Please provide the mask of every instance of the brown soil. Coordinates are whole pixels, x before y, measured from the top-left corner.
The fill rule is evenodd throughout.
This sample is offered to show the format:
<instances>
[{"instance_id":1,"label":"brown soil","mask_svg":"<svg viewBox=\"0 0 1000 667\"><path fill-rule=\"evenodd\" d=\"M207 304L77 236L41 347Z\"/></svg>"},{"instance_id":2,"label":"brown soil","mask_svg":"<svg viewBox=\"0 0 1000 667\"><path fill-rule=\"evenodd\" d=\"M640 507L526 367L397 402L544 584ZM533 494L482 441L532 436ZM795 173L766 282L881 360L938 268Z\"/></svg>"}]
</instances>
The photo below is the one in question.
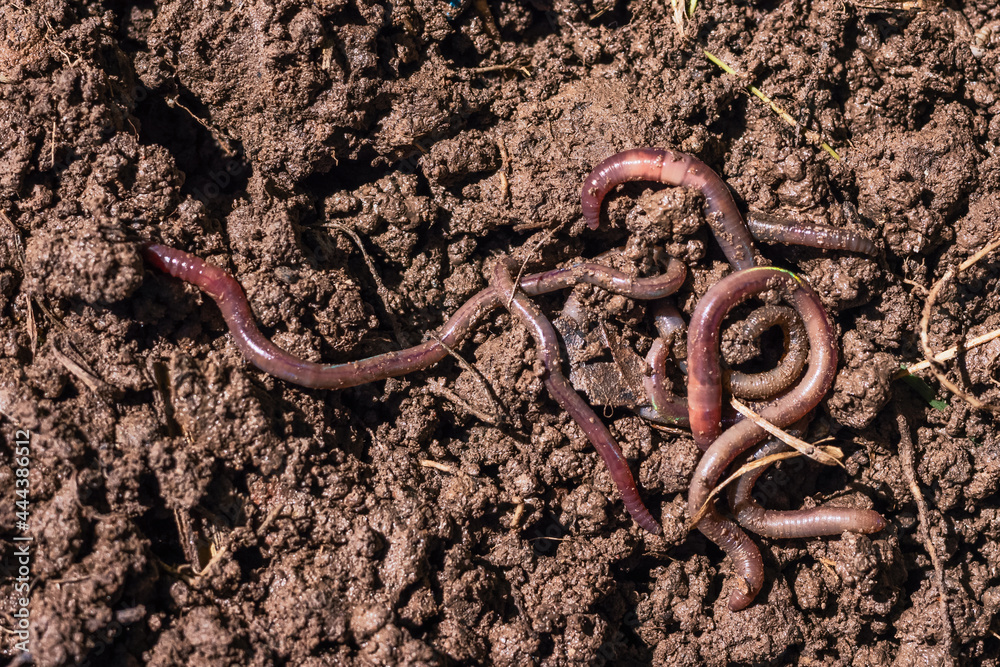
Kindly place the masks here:
<instances>
[{"instance_id":1,"label":"brown soil","mask_svg":"<svg viewBox=\"0 0 1000 667\"><path fill-rule=\"evenodd\" d=\"M900 363L917 361L919 314L931 283L1000 233L1000 10L992 0L906 11L845 0L703 0L681 37L667 0L492 0L470 3L450 21L444 0L345 0L252 2L5 0L0 11L0 397L4 489L13 489L15 431L31 430L31 655L38 664L659 664L998 664L1000 649L1000 443L994 418L939 389L942 411L890 376ZM527 330L495 312L458 351L482 376L449 359L424 372L339 392L299 389L246 365L210 299L141 265L136 241L158 239L227 266L243 282L261 326L281 345L310 359L347 360L417 343L480 287L491 257L507 252L539 269L618 246L663 243L693 266L678 302L687 313L724 268L694 194L633 184L609 200L601 232L588 231L580 215L579 188L589 168L620 149L656 144L693 153L717 169L747 208L852 227L878 242L884 254L877 262L843 253L761 246L765 258L803 273L822 295L841 332L842 370L810 437L834 434L848 456L846 473L792 460L760 484L772 508L831 502L874 506L891 524L878 535L790 541L761 539L768 580L755 605L737 614L726 609L732 569L720 550L686 528L686 488L699 454L690 437L656 430L621 406L605 413L665 534L651 538L630 521L597 454L543 390ZM944 289L929 335L935 350L1000 326L1000 260L994 254ZM643 304L579 289L576 303L642 354L652 330ZM1000 340L950 362L952 380L984 400L1000 400ZM841 153L838 163L745 91L756 84ZM0 507L5 546L19 533L12 490ZM5 628L17 604L12 568L2 586ZM704 58L705 47L739 69L746 78L727 76ZM910 462L928 507L921 515L904 473ZM912 462L899 458L900 423L913 439ZM555 316L567 298L557 295L538 301ZM3 652L14 659L16 637L4 632ZM944 569L941 583L925 544L930 544Z\"/></svg>"}]
</instances>

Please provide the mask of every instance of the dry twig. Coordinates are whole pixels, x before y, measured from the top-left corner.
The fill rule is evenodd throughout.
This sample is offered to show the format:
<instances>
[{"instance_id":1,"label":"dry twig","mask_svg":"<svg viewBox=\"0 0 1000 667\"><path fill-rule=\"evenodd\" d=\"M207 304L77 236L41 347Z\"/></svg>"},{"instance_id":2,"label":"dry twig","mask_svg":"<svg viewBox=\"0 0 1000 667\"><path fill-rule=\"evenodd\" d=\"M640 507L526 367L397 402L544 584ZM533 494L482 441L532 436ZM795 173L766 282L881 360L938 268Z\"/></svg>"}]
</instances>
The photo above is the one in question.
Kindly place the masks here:
<instances>
[{"instance_id":1,"label":"dry twig","mask_svg":"<svg viewBox=\"0 0 1000 667\"><path fill-rule=\"evenodd\" d=\"M949 380L943 371L938 368L939 363L929 343L928 329L933 310L941 290L955 277L975 264L992 251L1000 246L1000 236L956 268L949 268L946 272L934 285L930 291L924 306L920 322L920 341L926 367L930 368L940 383L957 396L965 401L975 408L1000 413L1000 407L986 403L960 389L956 384Z\"/></svg>"},{"instance_id":2,"label":"dry twig","mask_svg":"<svg viewBox=\"0 0 1000 667\"><path fill-rule=\"evenodd\" d=\"M474 406L444 385L443 383L429 380L427 383L427 391L451 401L452 403L490 426L498 427L499 425L497 418ZM492 401L494 397L490 396Z\"/></svg>"},{"instance_id":3,"label":"dry twig","mask_svg":"<svg viewBox=\"0 0 1000 667\"><path fill-rule=\"evenodd\" d=\"M904 407L901 400L896 400L897 424L900 435L898 448L902 472L909 490L917 505L918 517L918 535L931 559L935 574L935 583L938 589L938 597L942 628L942 642L947 655L951 655L953 629L951 624L946 591L943 565L931 539L929 528L929 512L927 503L917 483L915 471L916 467L914 447L907 420L902 411Z\"/></svg>"},{"instance_id":4,"label":"dry twig","mask_svg":"<svg viewBox=\"0 0 1000 667\"><path fill-rule=\"evenodd\" d=\"M719 493L731 483L748 472L788 458L804 455L824 465L838 465L842 467L843 452L839 448L830 446L817 447L796 437L765 420L747 406L734 398L730 400L736 410L772 435L786 443L796 451L777 453L746 463L713 489L704 503L692 519L688 528L693 529L701 520Z\"/></svg>"},{"instance_id":5,"label":"dry twig","mask_svg":"<svg viewBox=\"0 0 1000 667\"><path fill-rule=\"evenodd\" d=\"M422 467L434 469L449 474L457 474L459 471L452 466L427 459L420 459L419 463Z\"/></svg>"},{"instance_id":6,"label":"dry twig","mask_svg":"<svg viewBox=\"0 0 1000 667\"><path fill-rule=\"evenodd\" d=\"M733 397L730 402L740 414L749 419L773 436L779 439L800 453L824 465L833 466L838 465L844 467L841 461L843 454L840 448L828 446L824 447L817 447L798 438L765 420L750 408Z\"/></svg>"},{"instance_id":7,"label":"dry twig","mask_svg":"<svg viewBox=\"0 0 1000 667\"><path fill-rule=\"evenodd\" d=\"M394 313L399 307L402 301L400 296L386 287L379 274L359 235L352 229L338 222L332 221L325 225L341 232L351 238L360 251L364 261L376 285L376 291L382 302L383 308L389 320L398 344L404 347L408 345L407 339L402 330Z\"/></svg>"},{"instance_id":8,"label":"dry twig","mask_svg":"<svg viewBox=\"0 0 1000 667\"><path fill-rule=\"evenodd\" d=\"M463 369L469 372L480 386L492 405L494 413L493 418L485 419L480 415L481 411L476 410L460 399L455 395L446 397L460 404L465 404L471 412L490 425L496 426L507 421L507 412L502 403L495 393L492 386L480 370L443 341L435 333L429 335L440 344L450 356L452 356Z\"/></svg>"},{"instance_id":9,"label":"dry twig","mask_svg":"<svg viewBox=\"0 0 1000 667\"><path fill-rule=\"evenodd\" d=\"M956 357L960 349L965 351L973 349L1000 337L1000 329L994 329L994 330L982 335L968 340L958 345L953 346L944 351L937 354L933 357L933 362L941 362L949 360ZM899 379L908 375L912 375L932 367L934 365L930 362L925 360L899 370L893 375L893 380Z\"/></svg>"}]
</instances>

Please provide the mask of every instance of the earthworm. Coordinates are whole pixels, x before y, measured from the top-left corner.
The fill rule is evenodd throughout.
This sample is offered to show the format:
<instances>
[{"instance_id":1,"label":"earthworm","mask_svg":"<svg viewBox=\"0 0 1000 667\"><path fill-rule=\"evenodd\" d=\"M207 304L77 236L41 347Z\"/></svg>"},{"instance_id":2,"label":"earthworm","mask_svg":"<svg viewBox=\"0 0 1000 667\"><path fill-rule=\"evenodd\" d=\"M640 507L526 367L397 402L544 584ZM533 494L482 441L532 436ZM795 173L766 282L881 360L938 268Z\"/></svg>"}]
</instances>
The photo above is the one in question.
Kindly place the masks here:
<instances>
[{"instance_id":1,"label":"earthworm","mask_svg":"<svg viewBox=\"0 0 1000 667\"><path fill-rule=\"evenodd\" d=\"M643 377L643 387L652 406L640 408L639 413L645 419L666 425L687 428L690 424L687 400L671 392L666 377L666 361L670 353L670 347L662 337L655 339L646 357L646 363L651 373Z\"/></svg>"},{"instance_id":2,"label":"earthworm","mask_svg":"<svg viewBox=\"0 0 1000 667\"><path fill-rule=\"evenodd\" d=\"M626 509L641 527L654 534L660 534L661 528L642 503L635 481L619 447L608 429L572 386L561 370L562 363L556 331L549 320L524 292L516 290L510 269L510 260L502 257L494 265L490 285L505 303L512 314L526 326L536 342L540 359L544 368L543 381L550 394L580 427L603 459L622 497Z\"/></svg>"},{"instance_id":3,"label":"earthworm","mask_svg":"<svg viewBox=\"0 0 1000 667\"><path fill-rule=\"evenodd\" d=\"M798 276L786 270L768 267L756 267L731 274L709 289L696 308L689 325L688 393L689 411L693 434L698 443L711 443L696 469L689 489L688 508L692 517L697 515L724 471L737 456L764 438L767 433L751 420L740 421L720 434L722 390L719 345L721 323L730 309L746 297L771 289L783 288L787 299L798 312L806 328L810 342L808 369L800 381L782 397L761 411L762 418L780 427L784 427L800 419L815 407L831 387L836 368L836 345L831 324L817 294ZM759 550L738 526L720 515L712 503L698 523L699 531L730 554L742 583L731 595L728 606L734 611L744 608L753 600L763 583L763 566Z\"/></svg>"},{"instance_id":4,"label":"earthworm","mask_svg":"<svg viewBox=\"0 0 1000 667\"><path fill-rule=\"evenodd\" d=\"M884 518L874 510L823 506L801 510L786 511L766 510L753 497L753 488L760 476L768 469L764 466L747 472L730 489L730 506L738 522L745 528L763 536L775 538L802 538L841 534L845 532L872 533L882 530L886 524ZM766 456L789 449L787 445L776 439L771 439L752 454L749 460L758 460Z\"/></svg>"},{"instance_id":5,"label":"earthworm","mask_svg":"<svg viewBox=\"0 0 1000 667\"><path fill-rule=\"evenodd\" d=\"M731 265L738 270L754 266L754 256L751 236L733 197L725 183L710 167L691 155L666 149L648 148L635 148L618 153L602 161L584 181L581 198L583 213L589 227L596 230L599 226L601 204L604 197L616 186L627 181L646 180L677 186L698 188L704 195L706 218L718 242Z\"/></svg>"},{"instance_id":6,"label":"earthworm","mask_svg":"<svg viewBox=\"0 0 1000 667\"><path fill-rule=\"evenodd\" d=\"M767 305L753 310L743 324L743 337L756 340L769 328L780 324L785 336L785 353L775 368L759 373L745 373L733 370L723 370L722 385L738 398L750 400L766 400L778 395L793 384L804 369L808 352L808 343L805 328L795 311L786 307ZM640 409L640 415L649 420L666 425L685 427L690 425L687 400L671 392L666 377L666 363L671 347L667 342L674 339L684 324L679 312L671 305L660 302L654 308L654 317L660 336L651 346L645 361L651 373L643 377L643 385L652 407ZM703 449L707 448L708 442L699 442ZM723 422L733 423L735 419L725 418Z\"/></svg>"},{"instance_id":7,"label":"earthworm","mask_svg":"<svg viewBox=\"0 0 1000 667\"><path fill-rule=\"evenodd\" d=\"M328 365L303 360L281 349L264 336L257 327L242 287L227 271L186 252L158 244L147 244L142 249L144 259L154 268L199 287L216 302L235 342L248 361L261 370L278 378L300 385L313 388L342 389L423 369L443 359L447 354L447 348L455 346L467 335L476 321L500 303L495 291L488 289L480 291L461 307L442 327L437 338L412 347L342 364Z\"/></svg>"},{"instance_id":8,"label":"earthworm","mask_svg":"<svg viewBox=\"0 0 1000 667\"><path fill-rule=\"evenodd\" d=\"M423 369L443 359L449 349L461 342L480 318L501 303L494 289L486 288L472 297L442 326L436 338L404 350L394 351L343 364L327 365L303 360L281 349L264 336L257 327L245 295L239 283L226 271L184 251L157 244L144 244L142 248L143 257L154 268L199 287L216 302L237 345L248 361L263 371L281 379L310 388L342 389ZM583 281L638 299L654 298L675 291L684 281L687 269L682 262L672 260L663 275L646 278L633 279L620 272L592 263L582 263L572 267L526 276L523 280L527 292L533 295L561 289Z\"/></svg>"},{"instance_id":9,"label":"earthworm","mask_svg":"<svg viewBox=\"0 0 1000 667\"><path fill-rule=\"evenodd\" d=\"M722 372L719 361L719 339L722 320L731 308L747 297L771 289L785 287L806 328L809 340L810 377L816 373L814 356L820 352L830 350L834 364L836 359L836 346L826 313L816 293L797 275L789 271L772 267L757 267L729 275L714 285L699 302L689 323L688 342L689 357L688 394L691 424L696 442L709 446L721 434L722 386ZM828 380L832 380L833 370L828 368ZM795 391L802 391L801 382Z\"/></svg>"},{"instance_id":10,"label":"earthworm","mask_svg":"<svg viewBox=\"0 0 1000 667\"><path fill-rule=\"evenodd\" d=\"M766 331L774 326L781 326L784 336L784 354L773 369L758 373L746 373L734 370L724 371L723 382L732 394L739 398L753 400L764 400L775 396L789 387L800 375L805 366L807 355L807 337L805 327L793 309L772 305L766 305L752 311L744 322L742 335L748 340L757 340Z\"/></svg>"},{"instance_id":11,"label":"earthworm","mask_svg":"<svg viewBox=\"0 0 1000 667\"><path fill-rule=\"evenodd\" d=\"M744 220L726 184L712 169L693 156L669 149L637 148L620 152L602 161L585 180L581 196L583 214L591 230L599 227L601 205L604 197L619 184L630 181L643 180L699 189L704 194L706 218L723 252L734 269L741 270L755 266L751 235L762 241L802 245L825 249L844 250L872 255L878 254L874 244L856 232L831 226L807 223L792 223L759 214L749 220Z\"/></svg>"},{"instance_id":12,"label":"earthworm","mask_svg":"<svg viewBox=\"0 0 1000 667\"><path fill-rule=\"evenodd\" d=\"M747 217L747 225L755 239L768 243L781 243L791 245L800 245L824 249L849 251L873 256L877 255L877 249L870 240L851 230L825 225L790 221L757 213Z\"/></svg>"},{"instance_id":13,"label":"earthworm","mask_svg":"<svg viewBox=\"0 0 1000 667\"><path fill-rule=\"evenodd\" d=\"M636 278L611 268L592 262L581 262L569 267L524 276L520 282L520 288L531 296L566 288L582 282L603 288L608 291L639 300L647 300L660 299L677 291L686 278L686 267L683 262L669 257L665 273L657 276L644 278Z\"/></svg>"},{"instance_id":14,"label":"earthworm","mask_svg":"<svg viewBox=\"0 0 1000 667\"><path fill-rule=\"evenodd\" d=\"M652 304L652 314L659 337L674 351L677 359L686 359L686 339L684 335L687 325L681 314L671 300L665 299L659 299Z\"/></svg>"}]
</instances>

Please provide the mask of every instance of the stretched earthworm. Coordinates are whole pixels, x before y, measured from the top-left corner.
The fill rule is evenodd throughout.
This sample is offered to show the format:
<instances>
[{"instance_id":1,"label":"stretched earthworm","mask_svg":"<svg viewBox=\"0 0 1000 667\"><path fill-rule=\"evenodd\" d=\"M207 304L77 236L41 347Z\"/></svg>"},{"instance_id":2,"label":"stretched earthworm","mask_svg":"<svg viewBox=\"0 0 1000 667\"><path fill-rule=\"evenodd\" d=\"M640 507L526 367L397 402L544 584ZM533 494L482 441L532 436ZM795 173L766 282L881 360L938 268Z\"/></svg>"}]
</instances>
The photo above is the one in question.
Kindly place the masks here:
<instances>
[{"instance_id":1,"label":"stretched earthworm","mask_svg":"<svg viewBox=\"0 0 1000 667\"><path fill-rule=\"evenodd\" d=\"M872 533L882 530L886 524L884 518L873 510L824 506L801 510L786 511L766 510L753 497L753 488L760 476L768 469L766 465L744 474L730 489L730 506L738 522L745 528L763 536L775 538L801 538L840 534L845 532ZM757 460L790 448L778 439L770 439L750 456L750 460Z\"/></svg>"},{"instance_id":2,"label":"stretched earthworm","mask_svg":"<svg viewBox=\"0 0 1000 667\"><path fill-rule=\"evenodd\" d=\"M817 294L800 278L789 271L767 267L756 267L731 274L709 289L696 308L689 325L689 350L688 401L693 434L698 443L711 443L696 469L689 489L688 508L691 516L697 515L724 471L737 456L765 438L766 432L750 420L740 421L721 434L721 403L722 391L719 345L721 323L730 309L745 298L770 289L783 288L786 297L799 314L807 330L810 345L808 369L798 384L782 397L761 411L761 417L782 428L800 419L814 408L831 387L836 368L836 345L831 324ZM731 555L742 584L731 594L729 605L732 610L742 609L753 600L763 583L763 566L759 551L738 526L720 515L712 503L698 524L699 530Z\"/></svg>"},{"instance_id":3,"label":"stretched earthworm","mask_svg":"<svg viewBox=\"0 0 1000 667\"><path fill-rule=\"evenodd\" d=\"M619 184L630 181L643 180L699 189L704 194L706 218L727 259L736 271L754 266L754 259L751 235L763 241L803 245L827 249L837 249L876 255L875 245L855 232L830 226L807 223L783 223L761 214L749 221L745 221L725 183L710 167L691 155L666 149L650 148L636 148L620 152L602 161L585 180L581 197L583 214L591 230L599 227L601 205L604 197Z\"/></svg>"},{"instance_id":4,"label":"stretched earthworm","mask_svg":"<svg viewBox=\"0 0 1000 667\"><path fill-rule=\"evenodd\" d=\"M666 149L648 148L635 148L618 153L602 161L585 180L581 197L583 213L590 229L599 228L601 204L604 197L616 186L627 181L646 180L677 186L698 188L704 195L706 218L729 263L737 270L752 267L754 263L753 247L750 233L727 186L715 172L701 161L691 155Z\"/></svg>"},{"instance_id":5,"label":"stretched earthworm","mask_svg":"<svg viewBox=\"0 0 1000 667\"><path fill-rule=\"evenodd\" d=\"M824 225L800 222L793 222L755 212L747 218L747 224L755 239L768 243L778 243L813 247L823 249L844 250L873 256L877 255L877 249L870 240L851 230Z\"/></svg>"},{"instance_id":6,"label":"stretched earthworm","mask_svg":"<svg viewBox=\"0 0 1000 667\"><path fill-rule=\"evenodd\" d=\"M669 257L664 274L653 277L636 278L611 268L592 262L581 262L569 267L523 276L520 282L520 288L532 296L570 287L579 283L585 283L600 287L608 291L639 300L647 300L660 299L677 291L686 278L686 265L678 260Z\"/></svg>"},{"instance_id":7,"label":"stretched earthworm","mask_svg":"<svg viewBox=\"0 0 1000 667\"><path fill-rule=\"evenodd\" d=\"M157 244L145 244L142 248L143 257L154 268L199 287L216 302L239 349L250 362L263 371L289 382L312 388L342 389L427 368L445 357L448 349L461 342L480 318L501 303L493 288L482 290L465 303L440 329L436 338L404 350L390 352L343 364L327 365L303 360L281 349L264 336L257 327L244 293L238 282L224 270L184 251ZM558 290L584 281L636 299L656 298L674 292L684 281L686 269L682 262L672 260L663 275L638 279L631 278L620 272L592 263L582 263L572 267L525 276L523 282L528 293L533 295Z\"/></svg>"},{"instance_id":8,"label":"stretched earthworm","mask_svg":"<svg viewBox=\"0 0 1000 667\"><path fill-rule=\"evenodd\" d=\"M661 528L642 503L635 481L619 447L608 429L572 386L561 370L562 363L556 331L549 320L524 292L516 290L507 258L500 258L495 264L489 285L497 292L512 314L526 326L537 344L539 357L545 370L543 381L550 394L580 427L603 459L622 497L625 507L640 526L652 533L659 535Z\"/></svg>"},{"instance_id":9,"label":"stretched earthworm","mask_svg":"<svg viewBox=\"0 0 1000 667\"><path fill-rule=\"evenodd\" d=\"M467 335L476 321L500 303L495 291L488 289L479 292L461 307L442 327L437 338L412 347L342 364L328 365L303 360L278 347L263 335L257 327L242 287L228 272L197 257L176 249L156 244L148 244L142 248L144 259L154 268L199 287L216 302L235 342L248 361L264 372L293 383L312 388L342 389L423 369L443 359L447 354L447 348L455 346Z\"/></svg>"}]
</instances>

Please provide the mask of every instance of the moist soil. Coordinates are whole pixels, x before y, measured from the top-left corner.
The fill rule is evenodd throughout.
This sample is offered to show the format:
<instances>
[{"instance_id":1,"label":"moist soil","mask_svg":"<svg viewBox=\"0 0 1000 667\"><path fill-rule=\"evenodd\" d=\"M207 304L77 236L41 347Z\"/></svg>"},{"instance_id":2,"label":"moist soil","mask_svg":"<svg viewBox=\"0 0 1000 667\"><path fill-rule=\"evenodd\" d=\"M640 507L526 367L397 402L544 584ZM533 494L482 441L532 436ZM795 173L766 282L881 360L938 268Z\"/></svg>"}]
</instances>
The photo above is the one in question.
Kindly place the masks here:
<instances>
[{"instance_id":1,"label":"moist soil","mask_svg":"<svg viewBox=\"0 0 1000 667\"><path fill-rule=\"evenodd\" d=\"M1000 234L1000 11L993 1L861 3L854 0L705 0L682 22L668 0L483 0L351 0L139 3L6 0L0 9L0 381L4 628L16 629L19 524L14 451L21 430L30 433L30 655L5 631L2 651L14 664L385 665L998 664L1000 651L1000 446L994 413L972 408L924 372L928 390L891 380L899 365L920 361L919 320L933 283ZM587 229L578 204L582 179L601 160L623 149L649 145L693 153L720 173L746 210L853 229L878 244L879 257L760 244L762 260L798 271L819 291L837 327L841 368L807 437L832 437L845 454L842 470L792 458L760 481L757 494L777 510L827 503L876 508L890 525L878 534L798 540L760 539L767 583L750 609L728 611L733 568L721 550L687 527L686 490L700 453L688 434L656 428L635 415L636 392L614 389L610 347L644 356L654 331L646 304L582 287L537 299L554 319L567 308L586 329L569 351L575 375L620 443L663 534L647 535L630 520L597 453L544 389L530 333L503 311L492 312L449 357L425 371L340 391L306 390L262 373L244 361L211 298L142 264L138 243L152 239L203 257L238 276L265 333L294 354L332 364L422 342L479 288L496 256L511 255L535 272L624 247L617 264L655 274L650 248L661 245L691 268L676 303L688 316L705 290L729 270L706 230L698 192L634 183L609 196L600 230ZM1000 255L994 252L943 285L928 326L935 352L1000 327ZM981 401L1000 403L1000 339L945 362L948 378ZM747 91L752 84L787 111L794 127ZM736 69L731 76L706 59L706 49Z\"/></svg>"}]
</instances>

